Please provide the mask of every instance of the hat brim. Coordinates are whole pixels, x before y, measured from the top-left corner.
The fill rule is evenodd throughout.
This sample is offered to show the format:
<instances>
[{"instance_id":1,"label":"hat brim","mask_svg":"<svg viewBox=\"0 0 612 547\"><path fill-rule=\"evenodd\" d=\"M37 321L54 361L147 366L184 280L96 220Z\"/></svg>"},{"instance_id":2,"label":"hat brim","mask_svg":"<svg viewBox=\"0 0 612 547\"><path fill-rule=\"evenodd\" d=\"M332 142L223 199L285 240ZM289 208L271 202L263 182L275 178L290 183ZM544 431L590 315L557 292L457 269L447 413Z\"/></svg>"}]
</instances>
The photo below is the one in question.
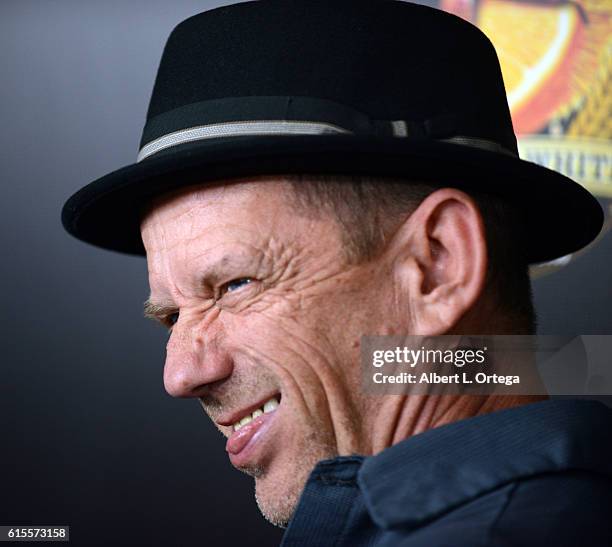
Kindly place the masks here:
<instances>
[{"instance_id":1,"label":"hat brim","mask_svg":"<svg viewBox=\"0 0 612 547\"><path fill-rule=\"evenodd\" d=\"M432 182L467 190L471 189L499 195L517 204L525 211L529 240L528 256L530 263L545 262L571 253L585 246L597 236L603 224L603 211L596 198L579 184L554 171L512 156L460 144L421 139L370 137L338 135L294 135L290 136L254 136L219 138L184 144L168 149L138 163L121 168L89 184L70 197L62 210L62 222L67 231L79 239L100 247L130 254L146 255L139 232L142 210L152 198L188 185L211 183L252 176L299 173L320 174L357 174L405 178L409 181Z\"/></svg>"}]
</instances>

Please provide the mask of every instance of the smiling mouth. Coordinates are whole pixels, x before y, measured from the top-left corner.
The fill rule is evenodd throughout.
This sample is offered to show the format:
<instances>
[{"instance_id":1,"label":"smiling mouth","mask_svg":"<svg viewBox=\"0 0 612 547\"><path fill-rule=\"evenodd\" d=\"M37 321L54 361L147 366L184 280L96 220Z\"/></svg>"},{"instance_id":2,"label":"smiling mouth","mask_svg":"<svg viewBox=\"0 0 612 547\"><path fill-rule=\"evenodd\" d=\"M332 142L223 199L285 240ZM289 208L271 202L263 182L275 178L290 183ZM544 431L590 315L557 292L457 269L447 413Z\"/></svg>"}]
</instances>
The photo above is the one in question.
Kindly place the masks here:
<instances>
[{"instance_id":1,"label":"smiling mouth","mask_svg":"<svg viewBox=\"0 0 612 547\"><path fill-rule=\"evenodd\" d=\"M273 412L279 406L280 400L280 395L276 395L267 401L260 407L256 409L251 413L246 415L241 420L234 422L233 427L234 431L238 431L243 427L260 416Z\"/></svg>"},{"instance_id":2,"label":"smiling mouth","mask_svg":"<svg viewBox=\"0 0 612 547\"><path fill-rule=\"evenodd\" d=\"M239 467L245 466L260 458L264 439L266 431L270 428L280 404L280 393L268 398L262 405L245 414L239 419L235 418L232 427L233 431L227 440L226 449L234 466Z\"/></svg>"}]
</instances>

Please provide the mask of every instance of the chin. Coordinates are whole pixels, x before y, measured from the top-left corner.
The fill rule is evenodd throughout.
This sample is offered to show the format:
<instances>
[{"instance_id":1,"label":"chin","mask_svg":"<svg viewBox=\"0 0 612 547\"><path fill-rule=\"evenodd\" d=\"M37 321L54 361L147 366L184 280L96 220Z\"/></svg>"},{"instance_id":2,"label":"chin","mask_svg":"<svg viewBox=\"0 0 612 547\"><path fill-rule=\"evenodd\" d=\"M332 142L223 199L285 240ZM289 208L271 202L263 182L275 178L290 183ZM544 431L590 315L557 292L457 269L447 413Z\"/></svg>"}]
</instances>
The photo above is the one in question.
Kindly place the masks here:
<instances>
[{"instance_id":1,"label":"chin","mask_svg":"<svg viewBox=\"0 0 612 547\"><path fill-rule=\"evenodd\" d=\"M311 469L311 468L305 472L302 470L295 470L286 477L275 477L270 473L263 473L255 478L255 497L258 507L264 518L274 525L282 528L286 528L297 506L302 491Z\"/></svg>"},{"instance_id":2,"label":"chin","mask_svg":"<svg viewBox=\"0 0 612 547\"><path fill-rule=\"evenodd\" d=\"M255 497L259 508L265 519L276 526L286 528L296 509L302 492L312 470L319 461L333 457L338 454L331 446L312 435L306 438L304 443L300 443L299 449L290 456L285 453L281 461L275 461L262 469L255 476Z\"/></svg>"}]
</instances>

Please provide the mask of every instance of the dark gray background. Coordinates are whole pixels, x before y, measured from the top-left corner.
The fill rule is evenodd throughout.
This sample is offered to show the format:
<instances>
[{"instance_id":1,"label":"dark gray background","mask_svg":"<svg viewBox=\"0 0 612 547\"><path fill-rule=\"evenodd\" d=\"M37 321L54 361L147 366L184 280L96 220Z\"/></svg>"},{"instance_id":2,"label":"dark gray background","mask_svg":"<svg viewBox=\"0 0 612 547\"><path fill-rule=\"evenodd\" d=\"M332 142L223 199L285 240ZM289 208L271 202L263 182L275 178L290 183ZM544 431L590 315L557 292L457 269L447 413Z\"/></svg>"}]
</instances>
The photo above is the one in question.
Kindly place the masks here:
<instances>
[{"instance_id":1,"label":"dark gray background","mask_svg":"<svg viewBox=\"0 0 612 547\"><path fill-rule=\"evenodd\" d=\"M164 332L141 318L142 303L147 296L145 261L94 249L66 236L58 219L63 201L85 183L134 160L156 68L167 35L176 23L188 16L221 3L202 1L4 1L0 2L1 201L3 348L0 442L1 451L0 524L70 524L73 545L276 545L281 533L260 518L253 499L251 480L232 469L225 454L223 439L205 417L196 401L174 400L164 393L161 380L165 340ZM612 334L610 235L594 250L562 271L534 283L542 334Z\"/></svg>"}]
</instances>

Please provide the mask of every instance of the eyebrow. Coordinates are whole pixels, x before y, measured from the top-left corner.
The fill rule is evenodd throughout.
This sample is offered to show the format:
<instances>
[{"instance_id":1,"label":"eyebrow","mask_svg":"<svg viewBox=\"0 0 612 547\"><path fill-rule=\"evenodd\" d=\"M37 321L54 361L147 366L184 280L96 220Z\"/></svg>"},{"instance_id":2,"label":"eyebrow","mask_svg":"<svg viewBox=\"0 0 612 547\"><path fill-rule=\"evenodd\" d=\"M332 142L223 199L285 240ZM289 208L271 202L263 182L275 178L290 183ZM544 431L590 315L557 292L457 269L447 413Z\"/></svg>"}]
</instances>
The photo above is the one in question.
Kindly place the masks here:
<instances>
[{"instance_id":1,"label":"eyebrow","mask_svg":"<svg viewBox=\"0 0 612 547\"><path fill-rule=\"evenodd\" d=\"M254 256L242 256L231 253L227 253L220 257L211 264L207 265L197 276L208 283L216 283L232 269L240 266L253 260ZM144 308L143 313L145 318L159 322L165 325L168 316L179 311L175 305L162 303L156 303L149 298L144 303Z\"/></svg>"},{"instance_id":2,"label":"eyebrow","mask_svg":"<svg viewBox=\"0 0 612 547\"><path fill-rule=\"evenodd\" d=\"M163 304L158 304L153 302L149 299L147 299L144 304L144 308L143 312L145 318L149 319L163 323L164 318L169 315L176 312L176 308L177 307Z\"/></svg>"}]
</instances>

